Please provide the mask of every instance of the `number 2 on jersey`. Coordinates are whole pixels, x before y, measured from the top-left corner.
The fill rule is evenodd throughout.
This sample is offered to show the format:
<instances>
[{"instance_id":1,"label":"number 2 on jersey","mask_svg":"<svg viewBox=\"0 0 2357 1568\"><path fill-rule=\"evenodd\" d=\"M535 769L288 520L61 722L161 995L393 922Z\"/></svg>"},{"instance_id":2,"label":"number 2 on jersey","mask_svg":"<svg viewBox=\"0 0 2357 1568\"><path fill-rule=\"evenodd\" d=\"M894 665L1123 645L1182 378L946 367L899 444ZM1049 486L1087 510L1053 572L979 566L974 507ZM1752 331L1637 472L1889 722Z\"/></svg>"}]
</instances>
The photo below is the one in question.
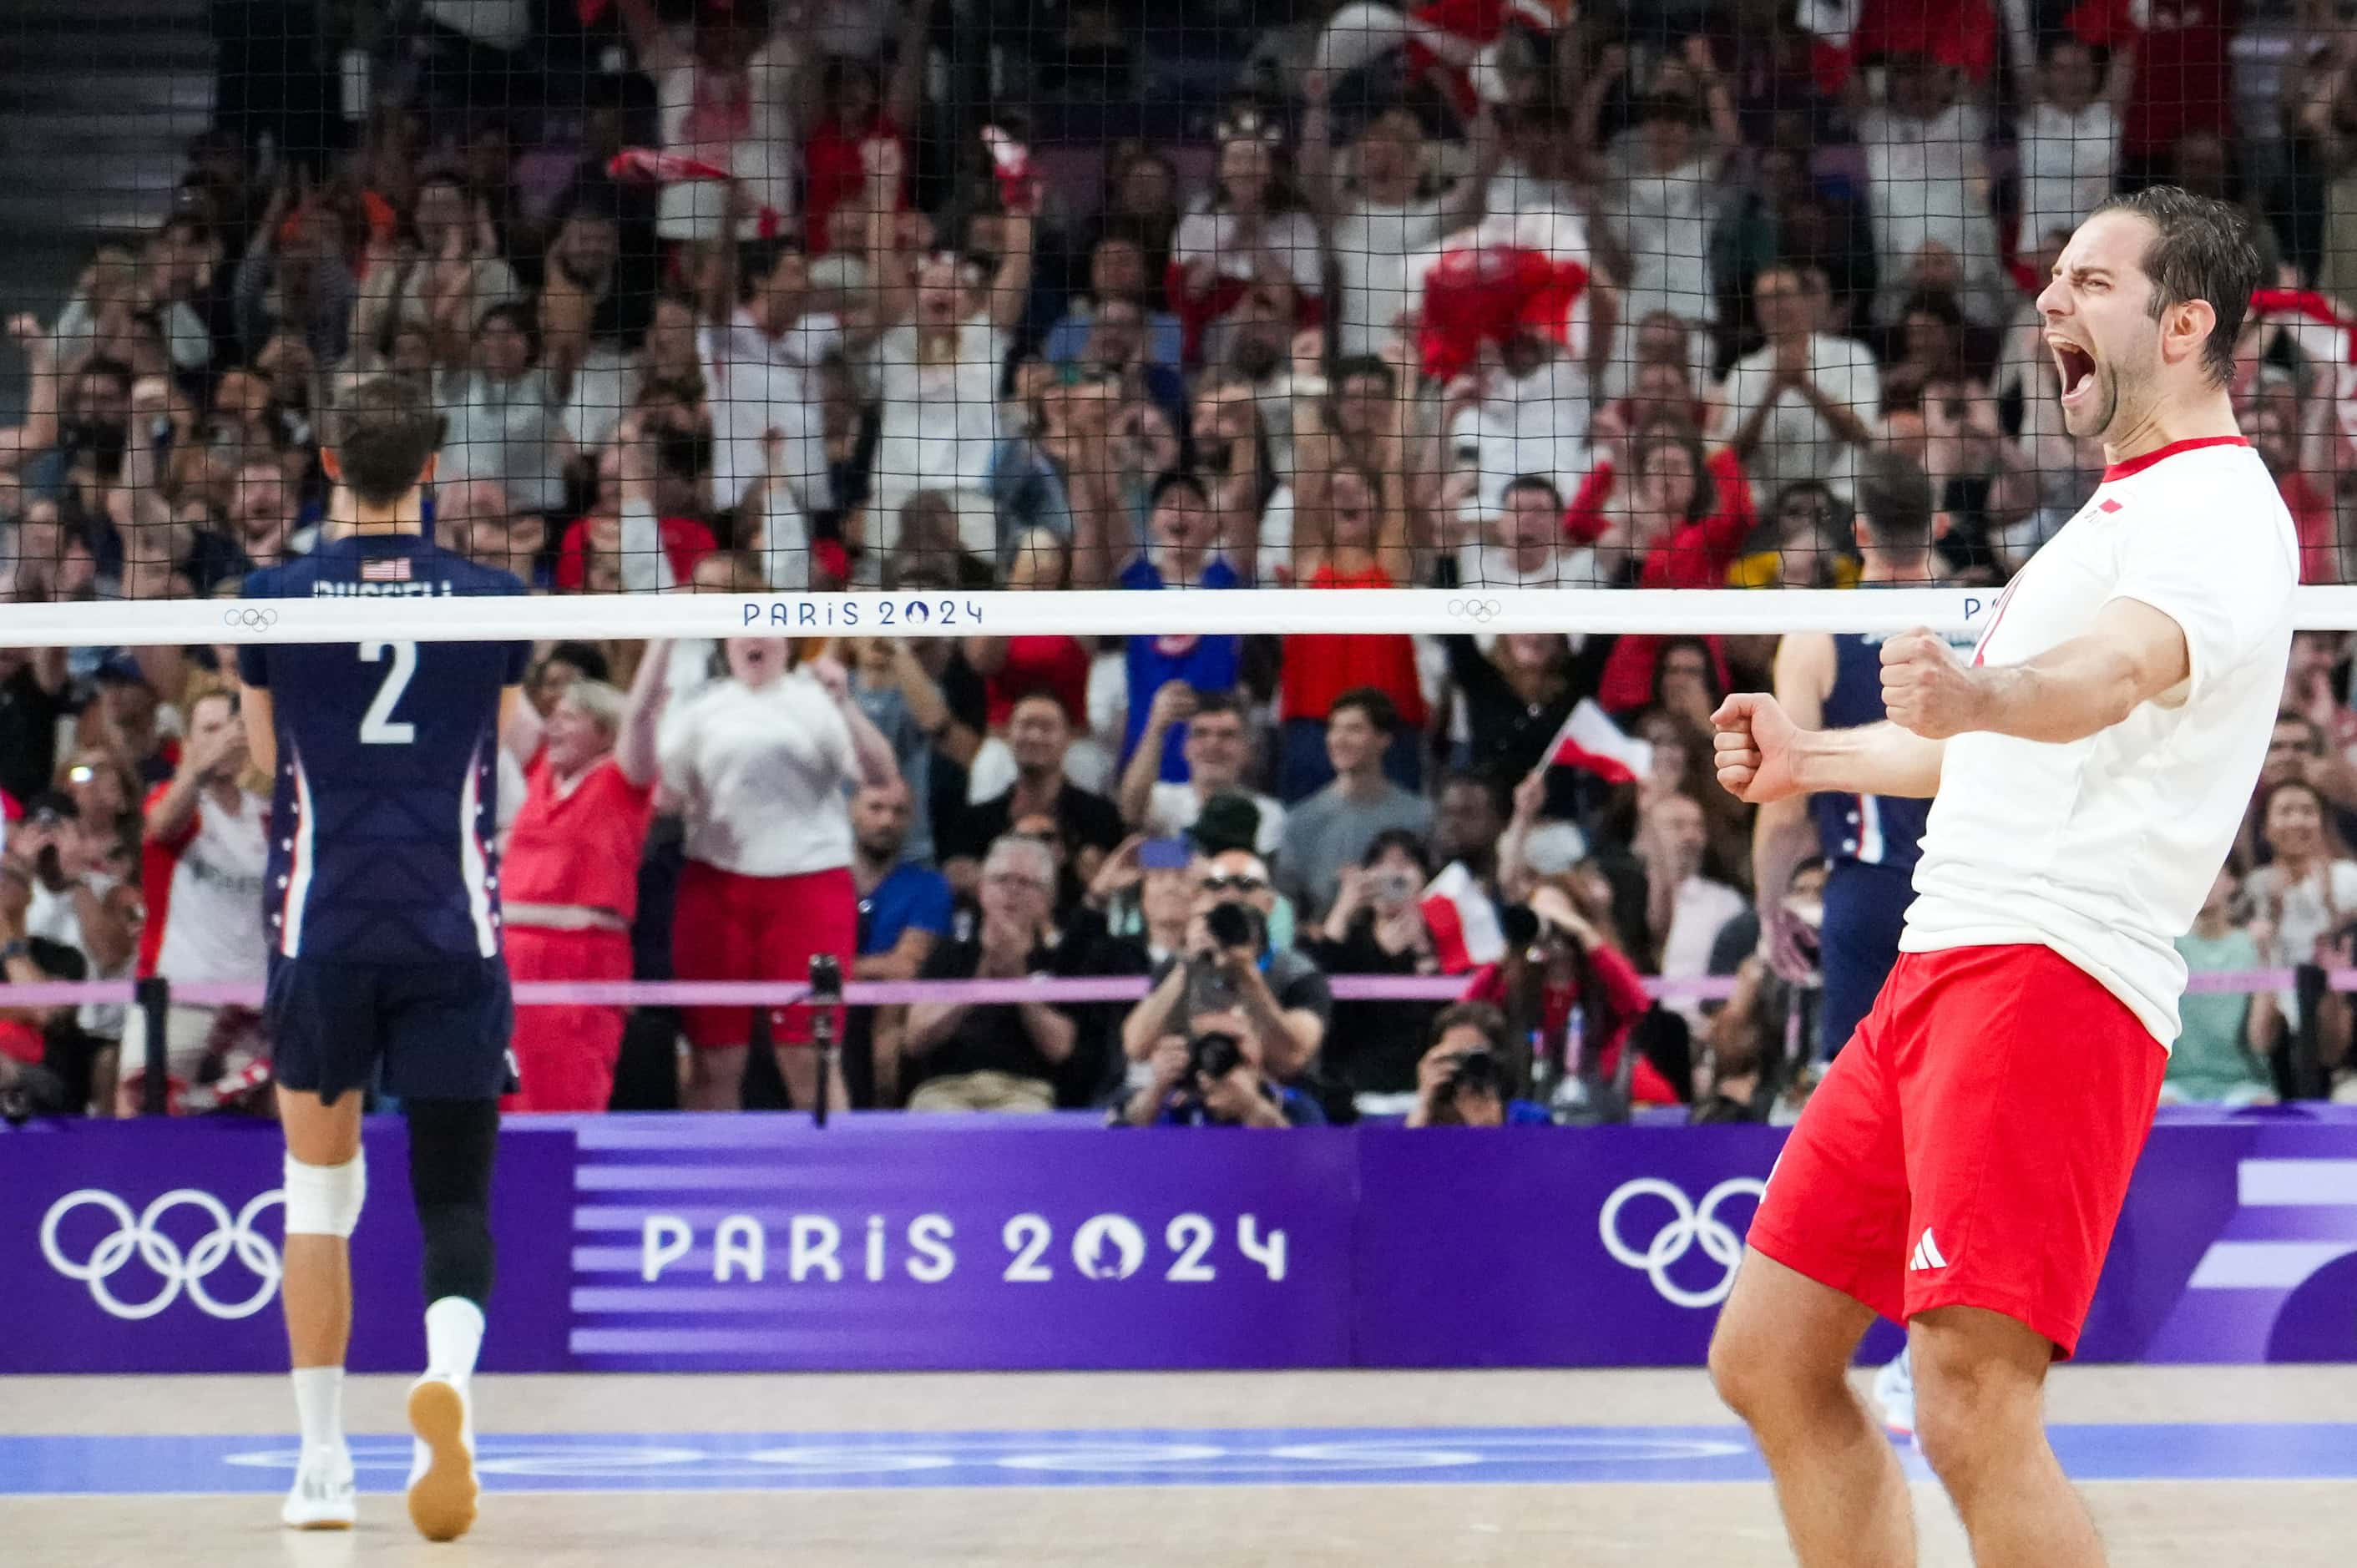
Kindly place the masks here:
<instances>
[{"instance_id":1,"label":"number 2 on jersey","mask_svg":"<svg viewBox=\"0 0 2357 1568\"><path fill-rule=\"evenodd\" d=\"M391 716L415 672L418 650L414 641L361 643L357 654L362 662L382 662L389 650L393 665L362 719L358 736L364 745L406 745L415 740L414 723L393 721Z\"/></svg>"}]
</instances>

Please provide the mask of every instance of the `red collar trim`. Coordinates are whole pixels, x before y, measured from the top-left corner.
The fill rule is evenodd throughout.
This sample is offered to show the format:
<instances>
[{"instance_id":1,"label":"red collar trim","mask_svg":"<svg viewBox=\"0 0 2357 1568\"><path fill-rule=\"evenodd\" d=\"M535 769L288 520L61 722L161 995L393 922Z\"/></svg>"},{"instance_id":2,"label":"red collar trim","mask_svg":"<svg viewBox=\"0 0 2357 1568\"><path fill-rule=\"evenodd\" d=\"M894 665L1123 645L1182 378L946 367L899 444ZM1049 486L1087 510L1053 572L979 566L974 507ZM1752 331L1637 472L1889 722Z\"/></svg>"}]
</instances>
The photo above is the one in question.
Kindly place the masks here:
<instances>
[{"instance_id":1,"label":"red collar trim","mask_svg":"<svg viewBox=\"0 0 2357 1568\"><path fill-rule=\"evenodd\" d=\"M2148 468L2168 457L2201 448L2222 446L2248 446L2248 441L2239 435L2188 439L2171 443L2134 458L2106 467L2102 482L2110 482L2126 478Z\"/></svg>"}]
</instances>

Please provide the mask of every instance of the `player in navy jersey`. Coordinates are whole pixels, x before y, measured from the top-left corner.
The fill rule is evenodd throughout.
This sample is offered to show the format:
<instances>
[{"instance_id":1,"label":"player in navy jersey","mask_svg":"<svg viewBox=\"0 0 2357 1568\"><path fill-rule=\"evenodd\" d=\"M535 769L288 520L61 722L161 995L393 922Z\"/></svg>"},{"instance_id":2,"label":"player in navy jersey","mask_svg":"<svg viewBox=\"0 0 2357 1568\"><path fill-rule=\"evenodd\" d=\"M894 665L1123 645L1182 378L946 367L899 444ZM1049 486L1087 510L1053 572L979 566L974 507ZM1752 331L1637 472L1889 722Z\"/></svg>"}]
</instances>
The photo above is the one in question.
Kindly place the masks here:
<instances>
[{"instance_id":1,"label":"player in navy jersey","mask_svg":"<svg viewBox=\"0 0 2357 1568\"><path fill-rule=\"evenodd\" d=\"M1931 801L1925 799L1825 793L1775 800L1760 807L1755 826L1754 869L1770 965L1788 980L1804 980L1813 967L1822 972L1819 1059L1830 1059L1854 1034L1894 966ZM1786 711L1812 728L1849 728L1884 720L1880 634L1792 633L1781 639L1775 665L1775 693ZM1932 484L1920 465L1888 451L1869 457L1859 490L1860 586L1920 586L1932 583L1932 542L1938 531ZM1815 853L1829 865L1813 966L1806 951L1806 933L1782 900L1793 867ZM1904 1350L1878 1375L1875 1391L1889 1426L1904 1436L1913 1428L1912 1365ZM1971 639L1951 639L1969 654Z\"/></svg>"},{"instance_id":2,"label":"player in navy jersey","mask_svg":"<svg viewBox=\"0 0 2357 1568\"><path fill-rule=\"evenodd\" d=\"M1752 856L1761 926L1772 967L1788 981L1803 981L1822 968L1819 1057L1835 1054L1867 1012L1894 962L1930 801L1853 793L1782 799L1760 808ZM1811 728L1846 728L1882 721L1880 635L1794 633L1781 639L1774 666L1776 698ZM1931 484L1921 466L1895 453L1871 456L1857 493L1861 510L1855 534L1861 552L1860 586L1922 586L1933 582L1932 548L1937 526ZM1808 933L1783 902L1792 869L1813 855L1822 855L1829 868L1814 964L1810 961Z\"/></svg>"},{"instance_id":3,"label":"player in navy jersey","mask_svg":"<svg viewBox=\"0 0 2357 1568\"><path fill-rule=\"evenodd\" d=\"M497 739L526 671L530 644L382 640L356 644L244 645L238 655L252 755L275 776L265 907L270 949L265 1003L285 1137L284 1295L304 1455L281 1517L296 1529L349 1529L356 1513L339 1397L351 1311L348 1243L366 1195L360 1132L363 1099L373 1082L399 1100L409 1125L411 1185L423 1232L427 1371L412 1388L407 1407L417 1442L407 1501L414 1524L430 1540L452 1540L472 1525L477 1499L468 1391L493 1272L488 1198L513 1009L500 941L494 822ZM244 580L252 597L376 597L523 594L519 580L438 548L423 535L423 486L431 480L441 421L422 392L389 377L351 388L336 412L324 460L338 487L329 536L311 553Z\"/></svg>"}]
</instances>

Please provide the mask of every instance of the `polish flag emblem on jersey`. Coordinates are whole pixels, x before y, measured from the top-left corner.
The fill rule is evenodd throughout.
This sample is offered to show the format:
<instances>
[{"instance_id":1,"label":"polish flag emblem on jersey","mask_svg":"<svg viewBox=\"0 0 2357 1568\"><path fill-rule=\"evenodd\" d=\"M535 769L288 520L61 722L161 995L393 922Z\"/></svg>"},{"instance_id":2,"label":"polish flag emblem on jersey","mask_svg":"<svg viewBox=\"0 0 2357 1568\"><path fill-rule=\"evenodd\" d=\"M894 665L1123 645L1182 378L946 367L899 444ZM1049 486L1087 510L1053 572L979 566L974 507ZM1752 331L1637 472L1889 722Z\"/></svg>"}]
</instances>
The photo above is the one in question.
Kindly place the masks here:
<instances>
[{"instance_id":1,"label":"polish flag emblem on jersey","mask_svg":"<svg viewBox=\"0 0 2357 1568\"><path fill-rule=\"evenodd\" d=\"M360 578L365 582L406 582L412 580L413 563L406 555L364 560L360 566Z\"/></svg>"}]
</instances>

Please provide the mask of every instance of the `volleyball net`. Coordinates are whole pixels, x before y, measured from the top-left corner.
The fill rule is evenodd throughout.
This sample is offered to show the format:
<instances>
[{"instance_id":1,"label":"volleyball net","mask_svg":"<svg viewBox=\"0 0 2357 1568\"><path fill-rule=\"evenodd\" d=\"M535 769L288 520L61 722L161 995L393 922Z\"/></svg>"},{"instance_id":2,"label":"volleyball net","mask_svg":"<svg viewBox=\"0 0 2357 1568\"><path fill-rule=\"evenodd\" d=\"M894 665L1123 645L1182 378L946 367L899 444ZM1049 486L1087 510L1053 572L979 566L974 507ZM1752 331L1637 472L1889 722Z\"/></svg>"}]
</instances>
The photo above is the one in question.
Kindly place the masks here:
<instances>
[{"instance_id":1,"label":"volleyball net","mask_svg":"<svg viewBox=\"0 0 2357 1568\"><path fill-rule=\"evenodd\" d=\"M2357 34L2321 0L2255 0L2215 15L2111 0L1808 0L1797 5L1223 0L1200 16L1129 0L595 0L446 5L381 0L116 0L102 14L28 7L0 23L13 118L0 171L13 241L0 264L0 641L91 648L300 636L624 638L726 633L1058 635L1963 628L2100 481L2102 449L2065 428L2035 297L2070 230L2113 192L2168 181L2241 208L2263 264L2235 348L2234 398L2300 529L2308 626L2357 626L2332 586L2357 577L2345 527L2357 435L2357 265L2341 248L2339 172L2357 145ZM539 596L527 608L404 604L414 585L363 581L332 610L245 603L245 578L315 549L350 510L320 456L343 396L376 375L414 382L443 421L422 523L440 544L513 573ZM1808 595L1889 576L1951 586L1851 603ZM1146 586L1255 589L1252 601L1099 596ZM1712 590L1780 588L1773 610Z\"/></svg>"}]
</instances>

